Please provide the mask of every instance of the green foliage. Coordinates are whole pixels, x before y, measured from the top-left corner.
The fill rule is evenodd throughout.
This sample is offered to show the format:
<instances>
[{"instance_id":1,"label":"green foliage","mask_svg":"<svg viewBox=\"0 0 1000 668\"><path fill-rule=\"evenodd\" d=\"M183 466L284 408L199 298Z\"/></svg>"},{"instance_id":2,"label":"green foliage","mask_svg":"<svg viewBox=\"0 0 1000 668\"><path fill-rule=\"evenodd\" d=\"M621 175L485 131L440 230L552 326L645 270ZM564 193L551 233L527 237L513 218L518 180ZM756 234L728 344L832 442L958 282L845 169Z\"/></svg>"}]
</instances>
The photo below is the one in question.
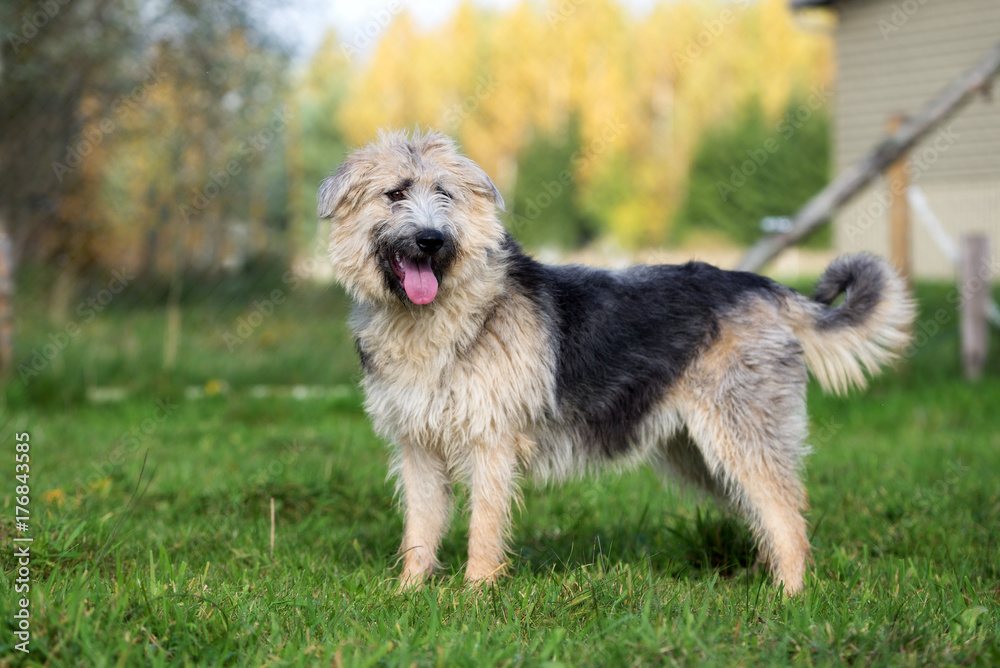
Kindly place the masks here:
<instances>
[{"instance_id":1,"label":"green foliage","mask_svg":"<svg viewBox=\"0 0 1000 668\"><path fill-rule=\"evenodd\" d=\"M246 389L259 384L322 386L350 382L357 368L353 355L353 340L343 324L348 314L348 300L340 289L313 285L271 255L250 258L247 270L213 279L188 273L180 277L181 347L176 369L164 371L164 350L169 317L164 308L172 287L155 275L136 275L125 289L107 302L98 302L108 278L94 274L71 295L69 309L54 320L43 297L49 271L38 266L25 266L25 288L16 294L15 311L18 315L12 380L0 389L0 404L34 406L42 410L81 403L92 386L121 388L131 393L178 397L191 388L200 392L208 385Z\"/></svg>"},{"instance_id":2,"label":"green foliage","mask_svg":"<svg viewBox=\"0 0 1000 668\"><path fill-rule=\"evenodd\" d=\"M686 200L678 215L678 235L704 229L720 232L737 244L751 244L762 235L760 220L769 216L791 216L811 197L827 184L831 171L830 119L828 110L817 102L816 98L801 94L792 98L786 110L776 121L768 118L757 100L747 103L730 122L707 131L702 139L692 162ZM831 234L827 227L812 240L814 244L827 245Z\"/></svg>"},{"instance_id":3,"label":"green foliage","mask_svg":"<svg viewBox=\"0 0 1000 668\"><path fill-rule=\"evenodd\" d=\"M303 239L311 239L316 232L316 196L321 182L333 172L346 156L348 145L332 118L339 102L335 101L324 103L306 101L301 106L302 116L303 136L309 139L302 144L302 175L299 192L292 203L297 220L302 221L302 226L299 231Z\"/></svg>"},{"instance_id":4,"label":"green foliage","mask_svg":"<svg viewBox=\"0 0 1000 668\"><path fill-rule=\"evenodd\" d=\"M82 329L45 373L54 386L76 373L92 384L133 383L130 400L107 403L29 399L8 384L0 414L0 438L12 449L11 431L31 433L31 655L17 653L10 629L0 636L2 665L404 666L415 665L996 665L1000 660L1000 570L997 558L1000 505L995 473L1000 465L1000 379L995 364L977 385L960 380L956 303L952 286L921 286L917 344L898 369L875 381L867 392L838 399L810 387L813 452L806 465L814 562L802 596L791 600L777 594L770 579L749 569L746 529L667 487L648 469L551 486L525 486L512 537L512 577L482 591L467 591L462 582L466 529L461 496L455 526L443 542L441 575L420 592L396 593L396 551L402 522L385 475L387 456L361 409L343 297L325 303L299 289L231 353L219 335L246 314L256 296L224 308L186 307L184 347L174 384L155 384L163 317L154 311L109 310ZM301 400L290 396L254 397L253 384L293 382L333 385L341 392ZM18 357L47 343L51 327L39 311L22 311ZM183 399L183 382L225 381L230 392ZM12 559L5 560L0 596L8 624L15 597ZM10 546L14 515L0 516L0 534ZM274 552L270 548L270 499L276 510Z\"/></svg>"},{"instance_id":5,"label":"green foliage","mask_svg":"<svg viewBox=\"0 0 1000 668\"><path fill-rule=\"evenodd\" d=\"M536 248L547 246L569 249L581 247L594 238L598 232L596 222L581 209L577 177L576 163L581 157L578 123L573 119L562 132L536 136L523 150L518 161L517 181L512 202L508 207L506 226L525 247Z\"/></svg>"},{"instance_id":6,"label":"green foliage","mask_svg":"<svg viewBox=\"0 0 1000 668\"><path fill-rule=\"evenodd\" d=\"M313 239L316 231L316 195L319 185L343 160L349 147L343 132L338 115L348 93L348 64L343 57L340 46L332 32L320 48L298 86L298 108L294 111L302 116L295 125L302 133L293 140L294 150L300 151L300 165L294 165L293 169L301 168L301 176L298 180L299 190L289 202L296 220L300 222L299 234L303 240Z\"/></svg>"},{"instance_id":7,"label":"green foliage","mask_svg":"<svg viewBox=\"0 0 1000 668\"><path fill-rule=\"evenodd\" d=\"M62 282L111 268L132 267L168 283L179 273L209 275L252 254L270 253L287 261L294 249L288 241L290 186L286 162L290 50L260 17L265 8L254 3L194 3L185 1L102 3L17 2L0 7L0 23L17 27L0 46L3 73L0 84L0 223L11 235L15 264L50 263L64 267Z\"/></svg>"}]
</instances>

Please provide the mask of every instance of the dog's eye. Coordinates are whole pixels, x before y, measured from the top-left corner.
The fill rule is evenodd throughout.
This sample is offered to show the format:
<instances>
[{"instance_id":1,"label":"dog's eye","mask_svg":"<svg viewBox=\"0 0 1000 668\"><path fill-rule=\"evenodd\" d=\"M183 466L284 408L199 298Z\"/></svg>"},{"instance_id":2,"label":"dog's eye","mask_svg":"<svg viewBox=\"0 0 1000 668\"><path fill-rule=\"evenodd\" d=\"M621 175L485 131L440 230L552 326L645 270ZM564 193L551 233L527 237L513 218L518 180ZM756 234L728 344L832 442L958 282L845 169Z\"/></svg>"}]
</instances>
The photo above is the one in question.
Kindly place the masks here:
<instances>
[{"instance_id":1,"label":"dog's eye","mask_svg":"<svg viewBox=\"0 0 1000 668\"><path fill-rule=\"evenodd\" d=\"M446 191L442 186L438 185L436 188L437 193L443 195L450 200L453 199L453 198L450 192Z\"/></svg>"},{"instance_id":2,"label":"dog's eye","mask_svg":"<svg viewBox=\"0 0 1000 668\"><path fill-rule=\"evenodd\" d=\"M401 189L386 192L385 195L393 202L397 202L405 199L406 195L406 191Z\"/></svg>"}]
</instances>

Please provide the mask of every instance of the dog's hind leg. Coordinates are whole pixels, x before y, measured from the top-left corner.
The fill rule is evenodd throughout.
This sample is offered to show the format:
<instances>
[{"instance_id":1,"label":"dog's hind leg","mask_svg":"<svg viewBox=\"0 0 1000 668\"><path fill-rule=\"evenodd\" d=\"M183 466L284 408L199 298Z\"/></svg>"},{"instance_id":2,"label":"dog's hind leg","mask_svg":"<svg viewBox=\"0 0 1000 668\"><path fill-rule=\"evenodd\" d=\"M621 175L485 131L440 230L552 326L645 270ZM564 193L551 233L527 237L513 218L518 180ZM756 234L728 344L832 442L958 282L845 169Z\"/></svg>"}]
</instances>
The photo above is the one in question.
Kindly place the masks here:
<instances>
[{"instance_id":1,"label":"dog's hind leg","mask_svg":"<svg viewBox=\"0 0 1000 668\"><path fill-rule=\"evenodd\" d=\"M452 498L451 482L443 458L436 454L418 446L404 445L399 450L398 478L402 493L405 510L405 527L403 541L400 549L403 565L400 585L403 589L418 586L432 573L437 564L436 556L439 545L448 523Z\"/></svg>"},{"instance_id":2,"label":"dog's hind leg","mask_svg":"<svg viewBox=\"0 0 1000 668\"><path fill-rule=\"evenodd\" d=\"M505 542L509 530L511 511L517 488L517 438L495 444L481 444L475 447L472 457L469 483L471 512L469 527L469 548L466 581L470 583L490 583L502 574L505 562Z\"/></svg>"},{"instance_id":3,"label":"dog's hind leg","mask_svg":"<svg viewBox=\"0 0 1000 668\"><path fill-rule=\"evenodd\" d=\"M806 506L806 495L799 477L800 441L791 434L774 434L773 429L782 430L778 424L760 425L739 407L709 406L698 412L689 425L694 439L708 462L712 460L717 472L714 477L722 481L723 493L732 506L749 522L759 544L762 561L768 565L776 579L784 583L785 593L794 594L802 589L806 564L810 557L806 526L802 511Z\"/></svg>"},{"instance_id":4,"label":"dog's hind leg","mask_svg":"<svg viewBox=\"0 0 1000 668\"><path fill-rule=\"evenodd\" d=\"M705 493L720 501L727 501L724 486L714 475L706 463L701 451L686 429L683 429L661 445L659 457L655 462L656 469L664 478L664 483L678 482Z\"/></svg>"},{"instance_id":5,"label":"dog's hind leg","mask_svg":"<svg viewBox=\"0 0 1000 668\"><path fill-rule=\"evenodd\" d=\"M806 373L800 346L781 331L757 326L749 338L744 331L724 331L718 341L696 364L687 378L684 418L687 428L724 496L750 523L761 549L761 556L788 593L800 592L810 551L803 511L806 506L806 493L799 478L807 428L805 404Z\"/></svg>"}]
</instances>

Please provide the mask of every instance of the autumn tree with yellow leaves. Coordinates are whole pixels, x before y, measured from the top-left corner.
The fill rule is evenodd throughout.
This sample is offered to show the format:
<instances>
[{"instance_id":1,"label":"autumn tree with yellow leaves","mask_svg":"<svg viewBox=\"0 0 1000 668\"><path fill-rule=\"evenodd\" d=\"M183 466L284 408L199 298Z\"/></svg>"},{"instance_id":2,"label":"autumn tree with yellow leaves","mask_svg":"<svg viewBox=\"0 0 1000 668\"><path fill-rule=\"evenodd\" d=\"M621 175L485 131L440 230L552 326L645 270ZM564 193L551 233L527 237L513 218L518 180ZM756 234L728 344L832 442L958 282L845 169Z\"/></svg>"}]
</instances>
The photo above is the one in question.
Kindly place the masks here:
<instances>
[{"instance_id":1,"label":"autumn tree with yellow leaves","mask_svg":"<svg viewBox=\"0 0 1000 668\"><path fill-rule=\"evenodd\" d=\"M435 128L450 134L490 174L507 199L507 225L531 246L574 246L601 240L628 248L672 242L678 221L694 226L705 207L687 206L692 194L707 190L689 187L692 165L711 165L695 159L711 131L745 116L748 105L757 105L763 125L778 123L792 101L831 81L830 38L797 27L784 0L666 0L639 14L611 0L556 0L520 3L499 11L464 2L440 25L425 29L396 2L374 11L378 34L364 34L364 43L332 31L309 61L295 64L246 6L171 2L68 5L37 36L5 45L2 109L8 120L0 132L0 170L4 174L0 221L11 230L20 259L59 263L73 272L95 265L132 267L155 275L239 271L261 253L285 263L322 235L315 216L315 188L351 147L368 141L382 127ZM15 22L33 5L20 0L2 15ZM113 40L87 39L99 25ZM28 149L39 157L26 166L18 162Z\"/></svg>"},{"instance_id":2,"label":"autumn tree with yellow leaves","mask_svg":"<svg viewBox=\"0 0 1000 668\"><path fill-rule=\"evenodd\" d=\"M442 26L422 31L404 10L386 29L367 60L354 59L332 85L347 91L332 110L348 144L363 144L381 127L432 127L454 135L467 153L488 171L507 198L519 192L510 215L514 223L545 225L545 210L580 219L581 229L596 225L598 233L629 247L667 242L677 213L686 198L689 167L705 131L725 122L757 103L766 117L777 123L793 96L830 82L833 73L829 38L797 27L784 0L662 2L646 15L635 15L611 0L555 0L540 8L526 1L502 12L481 9L467 2ZM570 140L574 145L566 163L546 177L523 163L534 143L564 145ZM340 46L330 38L316 57L316 62L330 61ZM529 168L533 185L518 176ZM568 176L572 184L563 184L558 195L550 194Z\"/></svg>"},{"instance_id":3,"label":"autumn tree with yellow leaves","mask_svg":"<svg viewBox=\"0 0 1000 668\"><path fill-rule=\"evenodd\" d=\"M20 32L3 44L0 110L6 122L0 125L0 224L10 229L18 264L35 263L58 266L67 277L109 267L164 274L219 268L232 253L233 225L246 227L245 236L273 236L280 243L282 235L269 233L288 226L288 202L284 158L288 64L287 52L260 28L244 7L231 4L209 6L176 0L154 3L51 3L51 15L38 13L36 3L18 0L0 11L7 25L22 19Z\"/></svg>"}]
</instances>

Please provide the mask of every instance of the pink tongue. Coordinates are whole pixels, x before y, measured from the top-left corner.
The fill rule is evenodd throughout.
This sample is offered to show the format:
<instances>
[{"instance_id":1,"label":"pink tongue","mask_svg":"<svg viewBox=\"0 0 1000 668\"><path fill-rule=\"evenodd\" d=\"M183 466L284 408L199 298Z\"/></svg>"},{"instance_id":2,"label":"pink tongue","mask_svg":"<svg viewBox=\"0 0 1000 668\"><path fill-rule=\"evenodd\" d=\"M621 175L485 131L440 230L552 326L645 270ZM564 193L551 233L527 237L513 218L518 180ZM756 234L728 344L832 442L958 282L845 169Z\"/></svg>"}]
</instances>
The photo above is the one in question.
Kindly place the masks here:
<instances>
[{"instance_id":1,"label":"pink tongue","mask_svg":"<svg viewBox=\"0 0 1000 668\"><path fill-rule=\"evenodd\" d=\"M400 265L404 272L403 283L404 290L411 301L416 304L423 305L430 303L436 296L438 289L438 282L432 271L430 260L422 260L418 262L408 258L400 258Z\"/></svg>"}]
</instances>

